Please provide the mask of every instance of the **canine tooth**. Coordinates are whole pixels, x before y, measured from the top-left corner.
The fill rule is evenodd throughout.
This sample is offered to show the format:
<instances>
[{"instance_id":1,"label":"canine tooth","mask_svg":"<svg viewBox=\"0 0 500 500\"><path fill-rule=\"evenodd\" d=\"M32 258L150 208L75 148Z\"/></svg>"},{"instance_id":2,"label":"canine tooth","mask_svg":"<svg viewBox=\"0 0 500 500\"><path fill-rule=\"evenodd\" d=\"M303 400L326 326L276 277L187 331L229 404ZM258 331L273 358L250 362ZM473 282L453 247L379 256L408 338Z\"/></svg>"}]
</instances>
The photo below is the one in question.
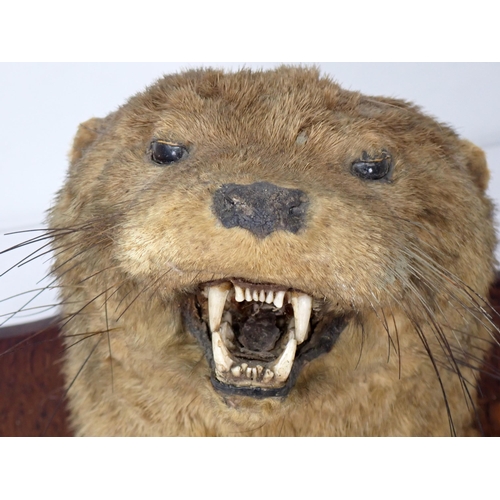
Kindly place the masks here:
<instances>
[{"instance_id":1,"label":"canine tooth","mask_svg":"<svg viewBox=\"0 0 500 500\"><path fill-rule=\"evenodd\" d=\"M256 368L256 370L259 376L261 375L263 371L263 367L261 365L257 365Z\"/></svg>"},{"instance_id":2,"label":"canine tooth","mask_svg":"<svg viewBox=\"0 0 500 500\"><path fill-rule=\"evenodd\" d=\"M269 291L267 294L265 301L265 302L269 304L273 303L274 299L274 293L273 291Z\"/></svg>"},{"instance_id":3,"label":"canine tooth","mask_svg":"<svg viewBox=\"0 0 500 500\"><path fill-rule=\"evenodd\" d=\"M268 382L274 377L274 373L269 369L266 369L266 370L263 377L263 382L267 383Z\"/></svg>"},{"instance_id":4,"label":"canine tooth","mask_svg":"<svg viewBox=\"0 0 500 500\"><path fill-rule=\"evenodd\" d=\"M231 367L231 372L233 376L238 377L242 376L241 375L241 366L236 366L232 368Z\"/></svg>"},{"instance_id":5,"label":"canine tooth","mask_svg":"<svg viewBox=\"0 0 500 500\"><path fill-rule=\"evenodd\" d=\"M251 289L246 289L245 292L245 300L249 302L252 301L252 294L250 290Z\"/></svg>"},{"instance_id":6,"label":"canine tooth","mask_svg":"<svg viewBox=\"0 0 500 500\"><path fill-rule=\"evenodd\" d=\"M277 291L274 300L274 305L278 308L282 308L285 295L286 292L282 291L281 291L278 292Z\"/></svg>"},{"instance_id":7,"label":"canine tooth","mask_svg":"<svg viewBox=\"0 0 500 500\"><path fill-rule=\"evenodd\" d=\"M297 342L294 338L290 338L283 353L281 355L272 366L277 381L283 382L287 379L290 373L293 363L297 346Z\"/></svg>"},{"instance_id":8,"label":"canine tooth","mask_svg":"<svg viewBox=\"0 0 500 500\"><path fill-rule=\"evenodd\" d=\"M243 372L246 372L246 370L248 366L248 364L246 363L242 363L241 366Z\"/></svg>"},{"instance_id":9,"label":"canine tooth","mask_svg":"<svg viewBox=\"0 0 500 500\"><path fill-rule=\"evenodd\" d=\"M257 302L259 301L259 292L255 290L252 293L252 299Z\"/></svg>"},{"instance_id":10,"label":"canine tooth","mask_svg":"<svg viewBox=\"0 0 500 500\"><path fill-rule=\"evenodd\" d=\"M228 282L223 284L210 287L208 291L209 319L210 330L213 332L219 330L222 315L224 310L224 306L231 286Z\"/></svg>"},{"instance_id":11,"label":"canine tooth","mask_svg":"<svg viewBox=\"0 0 500 500\"><path fill-rule=\"evenodd\" d=\"M303 342L307 335L312 306L312 297L306 294L293 292L292 295L291 302L294 310L295 328L295 337L299 344Z\"/></svg>"},{"instance_id":12,"label":"canine tooth","mask_svg":"<svg viewBox=\"0 0 500 500\"><path fill-rule=\"evenodd\" d=\"M228 372L233 364L233 360L232 360L226 347L218 331L212 333L212 346L214 361L216 366L216 370L220 373Z\"/></svg>"},{"instance_id":13,"label":"canine tooth","mask_svg":"<svg viewBox=\"0 0 500 500\"><path fill-rule=\"evenodd\" d=\"M263 290L261 290L259 294L259 300L260 302L264 302L265 300L265 291Z\"/></svg>"},{"instance_id":14,"label":"canine tooth","mask_svg":"<svg viewBox=\"0 0 500 500\"><path fill-rule=\"evenodd\" d=\"M245 294L242 288L236 285L234 285L235 295L235 300L238 302L243 302L245 299Z\"/></svg>"},{"instance_id":15,"label":"canine tooth","mask_svg":"<svg viewBox=\"0 0 500 500\"><path fill-rule=\"evenodd\" d=\"M225 322L229 323L231 326L232 322L232 316L230 312L229 311L225 311L227 312L224 312L222 317L222 321Z\"/></svg>"},{"instance_id":16,"label":"canine tooth","mask_svg":"<svg viewBox=\"0 0 500 500\"><path fill-rule=\"evenodd\" d=\"M220 327L219 332L222 339L226 345L231 342L234 338L234 333L232 329L230 324L227 322L223 322Z\"/></svg>"}]
</instances>

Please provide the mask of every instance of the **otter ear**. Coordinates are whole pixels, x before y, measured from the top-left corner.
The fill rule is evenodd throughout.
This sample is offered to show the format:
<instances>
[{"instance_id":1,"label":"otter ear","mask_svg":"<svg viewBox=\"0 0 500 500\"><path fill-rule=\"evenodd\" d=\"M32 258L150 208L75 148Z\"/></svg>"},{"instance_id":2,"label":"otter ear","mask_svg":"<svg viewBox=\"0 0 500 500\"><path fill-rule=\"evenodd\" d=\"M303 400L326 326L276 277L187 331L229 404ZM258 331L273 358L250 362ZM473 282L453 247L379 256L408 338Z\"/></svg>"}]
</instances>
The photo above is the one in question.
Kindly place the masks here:
<instances>
[{"instance_id":1,"label":"otter ear","mask_svg":"<svg viewBox=\"0 0 500 500\"><path fill-rule=\"evenodd\" d=\"M490 176L490 173L488 168L484 151L469 141L467 140L462 140L461 148L467 160L467 167L476 185L484 192L487 188Z\"/></svg>"},{"instance_id":2,"label":"otter ear","mask_svg":"<svg viewBox=\"0 0 500 500\"><path fill-rule=\"evenodd\" d=\"M95 140L98 136L103 124L104 120L100 118L92 118L79 125L77 132L75 136L70 154L70 161L73 163L82 157L85 151Z\"/></svg>"}]
</instances>

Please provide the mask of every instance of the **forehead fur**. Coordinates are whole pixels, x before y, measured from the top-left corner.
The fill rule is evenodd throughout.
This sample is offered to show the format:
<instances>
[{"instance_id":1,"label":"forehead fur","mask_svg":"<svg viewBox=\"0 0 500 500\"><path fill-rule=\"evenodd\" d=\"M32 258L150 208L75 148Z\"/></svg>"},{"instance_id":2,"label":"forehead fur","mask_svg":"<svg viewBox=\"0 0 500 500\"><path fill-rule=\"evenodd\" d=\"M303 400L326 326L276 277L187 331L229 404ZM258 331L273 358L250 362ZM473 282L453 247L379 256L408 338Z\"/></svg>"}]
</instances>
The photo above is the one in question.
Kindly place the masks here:
<instances>
[{"instance_id":1,"label":"forehead fur","mask_svg":"<svg viewBox=\"0 0 500 500\"><path fill-rule=\"evenodd\" d=\"M291 131L294 139L301 130L313 127L333 130L368 127L375 132L390 134L403 145L407 142L420 142L428 147L446 148L458 138L453 130L447 126L422 113L419 107L399 99L366 96L358 92L345 90L326 76L321 76L317 68L282 66L270 71L257 71L247 69L232 73L214 69L193 70L163 77L144 92L136 95L121 109L129 134L131 128L139 133L151 133L151 127L163 125L157 121L163 113L170 113L174 119L187 115L194 116L203 114L206 119L202 125L215 129L222 128L230 122L233 127L236 122L240 132L257 140L288 137ZM266 120L266 127L257 126Z\"/></svg>"}]
</instances>

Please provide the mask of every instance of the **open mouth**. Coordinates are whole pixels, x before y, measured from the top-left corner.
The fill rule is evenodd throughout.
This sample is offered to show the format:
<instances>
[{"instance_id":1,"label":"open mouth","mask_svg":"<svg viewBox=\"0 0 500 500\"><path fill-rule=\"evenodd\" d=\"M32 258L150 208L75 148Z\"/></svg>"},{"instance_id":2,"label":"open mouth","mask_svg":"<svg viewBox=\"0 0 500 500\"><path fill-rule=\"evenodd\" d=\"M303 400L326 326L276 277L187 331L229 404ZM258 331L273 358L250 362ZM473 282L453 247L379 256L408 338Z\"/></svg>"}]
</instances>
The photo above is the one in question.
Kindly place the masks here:
<instances>
[{"instance_id":1,"label":"open mouth","mask_svg":"<svg viewBox=\"0 0 500 500\"><path fill-rule=\"evenodd\" d=\"M346 324L345 318L328 313L326 303L300 291L277 285L253 283L236 278L230 280L200 284L198 293L188 296L183 308L184 320L188 328L201 344L212 370L212 383L217 390L226 393L260 397L286 396L293 386L301 368L308 362L331 349Z\"/></svg>"}]
</instances>

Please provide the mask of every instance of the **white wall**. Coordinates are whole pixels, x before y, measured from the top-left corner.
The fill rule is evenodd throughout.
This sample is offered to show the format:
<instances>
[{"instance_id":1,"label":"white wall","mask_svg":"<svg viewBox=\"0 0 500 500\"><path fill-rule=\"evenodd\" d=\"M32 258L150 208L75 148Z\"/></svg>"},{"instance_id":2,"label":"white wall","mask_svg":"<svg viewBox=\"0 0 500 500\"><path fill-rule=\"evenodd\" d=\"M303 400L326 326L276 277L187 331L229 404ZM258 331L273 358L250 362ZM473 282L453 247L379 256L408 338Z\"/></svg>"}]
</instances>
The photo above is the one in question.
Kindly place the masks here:
<instances>
[{"instance_id":1,"label":"white wall","mask_svg":"<svg viewBox=\"0 0 500 500\"><path fill-rule=\"evenodd\" d=\"M78 124L92 116L104 116L115 109L134 93L139 91L163 74L189 67L208 65L230 68L242 67L243 63L75 64L1 64L0 68L0 250L24 240L31 234L1 236L7 232L42 227L45 212L64 178L67 153ZM486 150L492 174L489 192L500 207L500 100L497 93L500 88L500 64L478 63L467 64L321 63L319 67L347 88L374 95L388 95L414 101L440 120L449 123L460 133ZM42 258L0 276L0 323L35 294L5 299L49 283L35 284L48 270L47 259ZM0 274L29 254L30 246L17 251L0 255ZM53 315L55 311L34 309L9 321L8 325ZM26 307L37 307L56 303L55 294L48 291ZM273 67L274 63L247 63L249 67Z\"/></svg>"}]
</instances>

